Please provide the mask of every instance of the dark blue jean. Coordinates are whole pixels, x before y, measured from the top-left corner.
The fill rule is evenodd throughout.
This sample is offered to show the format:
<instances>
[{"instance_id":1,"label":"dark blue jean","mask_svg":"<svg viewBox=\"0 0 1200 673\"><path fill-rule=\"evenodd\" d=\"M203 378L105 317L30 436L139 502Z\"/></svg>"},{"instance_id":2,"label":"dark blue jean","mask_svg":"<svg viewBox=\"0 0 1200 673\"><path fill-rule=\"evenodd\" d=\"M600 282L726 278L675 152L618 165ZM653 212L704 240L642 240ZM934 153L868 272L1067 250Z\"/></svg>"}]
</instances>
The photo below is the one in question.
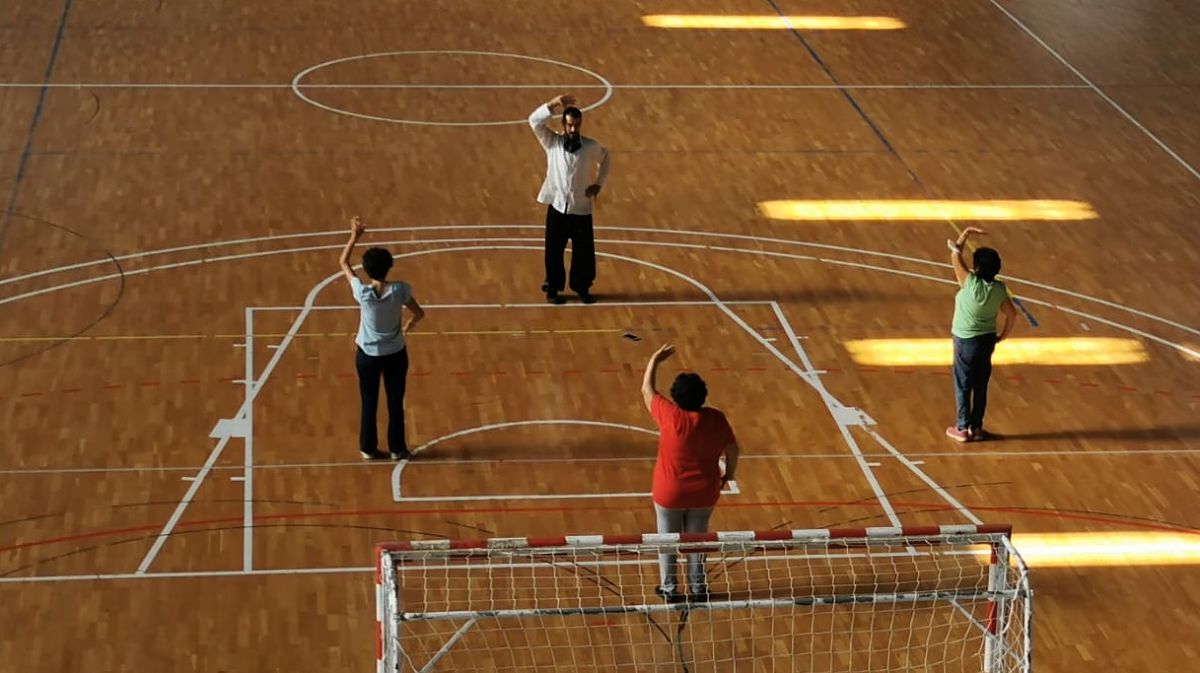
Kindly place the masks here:
<instances>
[{"instance_id":1,"label":"dark blue jean","mask_svg":"<svg viewBox=\"0 0 1200 673\"><path fill-rule=\"evenodd\" d=\"M360 434L360 450L367 453L378 451L377 418L380 381L381 377L386 390L388 415L387 437L389 452L402 453L407 450L404 411L404 401L409 363L407 347L394 354L383 356L371 356L356 348L356 368L358 373L361 401Z\"/></svg>"},{"instance_id":2,"label":"dark blue jean","mask_svg":"<svg viewBox=\"0 0 1200 673\"><path fill-rule=\"evenodd\" d=\"M965 339L953 336L954 351L953 374L957 412L956 427L961 430L969 428L981 431L987 403L987 391L992 369L991 359L996 345L997 335L993 333Z\"/></svg>"}]
</instances>

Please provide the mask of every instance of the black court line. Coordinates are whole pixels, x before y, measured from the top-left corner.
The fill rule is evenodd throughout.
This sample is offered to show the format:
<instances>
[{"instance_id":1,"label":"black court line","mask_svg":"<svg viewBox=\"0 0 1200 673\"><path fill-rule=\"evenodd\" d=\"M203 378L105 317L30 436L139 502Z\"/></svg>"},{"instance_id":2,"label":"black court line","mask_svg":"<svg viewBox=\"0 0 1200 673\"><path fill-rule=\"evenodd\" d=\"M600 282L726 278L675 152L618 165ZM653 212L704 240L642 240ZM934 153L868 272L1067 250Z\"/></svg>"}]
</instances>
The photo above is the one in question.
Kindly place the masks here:
<instances>
[{"instance_id":1,"label":"black court line","mask_svg":"<svg viewBox=\"0 0 1200 673\"><path fill-rule=\"evenodd\" d=\"M38 99L14 180L11 192L0 225L0 255L2 255L4 244L16 203L27 167L37 129L43 112L45 99L49 88L48 86L56 63L68 17L74 0L65 0L64 5L39 93Z\"/></svg>"},{"instance_id":2,"label":"black court line","mask_svg":"<svg viewBox=\"0 0 1200 673\"><path fill-rule=\"evenodd\" d=\"M881 128L867 113L850 91L836 76L828 65L806 38L788 20L787 15L778 4L776 0L765 0L780 17L787 23L789 32L794 35L831 82L836 85L839 91L863 121L873 132L887 151L904 169L912 181L929 197L931 192L908 162L900 155ZM1025 316L1033 327L1037 329L1039 325L1029 310L1013 296L1014 303ZM957 229L957 225L951 220L947 219L953 226Z\"/></svg>"},{"instance_id":3,"label":"black court line","mask_svg":"<svg viewBox=\"0 0 1200 673\"><path fill-rule=\"evenodd\" d=\"M899 161L914 181L920 182L919 178L907 163L900 156L879 125L870 117L844 84L840 81L829 66L803 35L787 20L787 16L775 0L765 0L775 12L788 23L788 31L795 36L811 57L861 118L869 127L889 153Z\"/></svg>"}]
</instances>

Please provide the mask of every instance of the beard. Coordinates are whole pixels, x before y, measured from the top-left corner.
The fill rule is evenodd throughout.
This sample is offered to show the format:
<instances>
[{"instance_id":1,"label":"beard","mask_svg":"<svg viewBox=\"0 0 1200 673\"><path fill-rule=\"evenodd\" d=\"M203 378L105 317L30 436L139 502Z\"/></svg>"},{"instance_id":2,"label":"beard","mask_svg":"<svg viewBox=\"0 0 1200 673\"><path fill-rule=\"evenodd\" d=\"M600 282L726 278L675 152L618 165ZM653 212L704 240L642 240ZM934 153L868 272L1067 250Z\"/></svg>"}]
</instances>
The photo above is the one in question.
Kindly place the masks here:
<instances>
[{"instance_id":1,"label":"beard","mask_svg":"<svg viewBox=\"0 0 1200 673\"><path fill-rule=\"evenodd\" d=\"M580 149L582 145L580 133L576 132L574 133L564 133L564 148L568 153L573 153Z\"/></svg>"}]
</instances>

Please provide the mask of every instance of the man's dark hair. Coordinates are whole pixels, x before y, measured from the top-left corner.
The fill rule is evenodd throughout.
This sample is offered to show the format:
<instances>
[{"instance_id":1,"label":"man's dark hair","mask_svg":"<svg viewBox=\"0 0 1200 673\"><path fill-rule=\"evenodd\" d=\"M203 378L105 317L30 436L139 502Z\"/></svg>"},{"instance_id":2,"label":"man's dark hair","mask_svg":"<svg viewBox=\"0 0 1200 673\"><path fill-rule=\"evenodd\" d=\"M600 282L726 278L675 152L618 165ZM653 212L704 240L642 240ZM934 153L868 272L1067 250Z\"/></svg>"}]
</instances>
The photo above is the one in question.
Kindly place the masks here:
<instances>
[{"instance_id":1,"label":"man's dark hair","mask_svg":"<svg viewBox=\"0 0 1200 673\"><path fill-rule=\"evenodd\" d=\"M564 119L568 117L574 118L578 121L581 121L583 116L582 111L578 108L573 106L569 106L563 110L562 115Z\"/></svg>"},{"instance_id":2,"label":"man's dark hair","mask_svg":"<svg viewBox=\"0 0 1200 673\"><path fill-rule=\"evenodd\" d=\"M363 269L370 278L375 280L382 281L386 279L388 273L393 265L393 258L390 252L384 248L372 247L365 251L362 258L363 262Z\"/></svg>"},{"instance_id":3,"label":"man's dark hair","mask_svg":"<svg viewBox=\"0 0 1200 673\"><path fill-rule=\"evenodd\" d=\"M1001 259L997 251L988 247L982 247L975 250L973 254L973 264L975 275L981 279L988 282L994 281L1001 268Z\"/></svg>"},{"instance_id":4,"label":"man's dark hair","mask_svg":"<svg viewBox=\"0 0 1200 673\"><path fill-rule=\"evenodd\" d=\"M707 395L707 388L705 383L698 374L685 372L678 375L672 384L670 390L670 396L678 406L687 411L699 411L705 403Z\"/></svg>"}]
</instances>

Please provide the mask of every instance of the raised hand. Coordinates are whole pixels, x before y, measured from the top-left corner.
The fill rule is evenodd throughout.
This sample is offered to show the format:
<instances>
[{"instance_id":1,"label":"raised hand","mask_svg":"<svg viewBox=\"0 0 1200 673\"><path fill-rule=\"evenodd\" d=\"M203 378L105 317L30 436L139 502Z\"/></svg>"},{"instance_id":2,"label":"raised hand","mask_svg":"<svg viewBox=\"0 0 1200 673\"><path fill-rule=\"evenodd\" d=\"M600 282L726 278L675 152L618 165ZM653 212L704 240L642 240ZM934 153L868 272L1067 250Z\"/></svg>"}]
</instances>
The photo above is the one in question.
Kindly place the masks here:
<instances>
[{"instance_id":1,"label":"raised hand","mask_svg":"<svg viewBox=\"0 0 1200 673\"><path fill-rule=\"evenodd\" d=\"M660 363L674 354L675 350L673 345L668 344L662 346L652 355L651 360L656 363Z\"/></svg>"}]
</instances>

